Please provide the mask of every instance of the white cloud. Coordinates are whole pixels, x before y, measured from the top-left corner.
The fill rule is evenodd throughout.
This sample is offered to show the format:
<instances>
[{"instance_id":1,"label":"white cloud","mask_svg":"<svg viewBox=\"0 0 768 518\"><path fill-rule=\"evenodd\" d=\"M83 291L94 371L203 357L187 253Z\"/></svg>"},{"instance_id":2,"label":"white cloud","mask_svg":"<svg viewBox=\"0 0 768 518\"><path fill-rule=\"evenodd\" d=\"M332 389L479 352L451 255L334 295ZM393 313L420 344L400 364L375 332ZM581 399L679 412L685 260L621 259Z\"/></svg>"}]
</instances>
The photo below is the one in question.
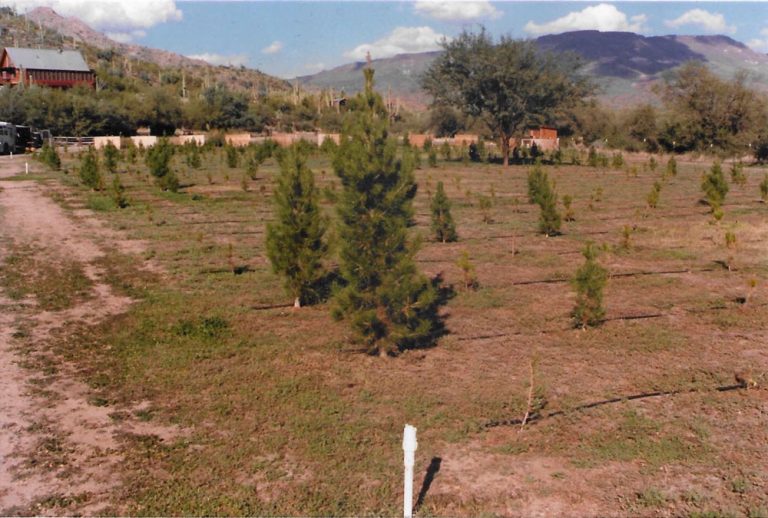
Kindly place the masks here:
<instances>
[{"instance_id":1,"label":"white cloud","mask_svg":"<svg viewBox=\"0 0 768 518\"><path fill-rule=\"evenodd\" d=\"M540 24L530 21L525 25L524 30L531 34L547 34L581 30L619 31L636 32L642 32L648 17L642 14L629 17L611 4L602 3L594 6L587 7L580 11L571 12L564 16L555 20Z\"/></svg>"},{"instance_id":2,"label":"white cloud","mask_svg":"<svg viewBox=\"0 0 768 518\"><path fill-rule=\"evenodd\" d=\"M673 20L664 21L666 26L672 28L678 28L685 25L691 25L696 26L705 31L713 33L732 33L736 32L735 26L727 24L723 15L719 13L712 13L698 8L687 11L679 17Z\"/></svg>"},{"instance_id":3,"label":"white cloud","mask_svg":"<svg viewBox=\"0 0 768 518\"><path fill-rule=\"evenodd\" d=\"M248 56L245 54L225 55L214 53L202 53L200 54L188 55L189 58L202 60L214 65L246 66L249 60Z\"/></svg>"},{"instance_id":4,"label":"white cloud","mask_svg":"<svg viewBox=\"0 0 768 518\"><path fill-rule=\"evenodd\" d=\"M264 54L276 54L280 52L283 48L283 43L279 41L275 41L260 51Z\"/></svg>"},{"instance_id":5,"label":"white cloud","mask_svg":"<svg viewBox=\"0 0 768 518\"><path fill-rule=\"evenodd\" d=\"M181 10L177 8L175 0L132 0L128 1L84 0L3 0L0 4L14 7L18 13L24 13L38 7L50 7L60 15L76 17L95 29L103 31L112 37L124 42L145 35L145 30L161 23L181 20L183 16Z\"/></svg>"},{"instance_id":6,"label":"white cloud","mask_svg":"<svg viewBox=\"0 0 768 518\"><path fill-rule=\"evenodd\" d=\"M371 43L362 44L349 51L344 53L345 57L357 60L364 60L369 51L373 59L391 57L399 54L431 51L441 49L439 42L446 36L436 32L431 27L423 26L421 27L397 27L389 34L383 38Z\"/></svg>"},{"instance_id":7,"label":"white cloud","mask_svg":"<svg viewBox=\"0 0 768 518\"><path fill-rule=\"evenodd\" d=\"M768 52L768 39L762 39L754 38L756 39L751 39L747 42L747 46L754 50L758 52Z\"/></svg>"},{"instance_id":8,"label":"white cloud","mask_svg":"<svg viewBox=\"0 0 768 518\"><path fill-rule=\"evenodd\" d=\"M428 16L441 21L467 21L486 18L495 19L500 17L503 14L497 9L487 0L464 1L460 0L416 0L414 7L415 12Z\"/></svg>"}]
</instances>

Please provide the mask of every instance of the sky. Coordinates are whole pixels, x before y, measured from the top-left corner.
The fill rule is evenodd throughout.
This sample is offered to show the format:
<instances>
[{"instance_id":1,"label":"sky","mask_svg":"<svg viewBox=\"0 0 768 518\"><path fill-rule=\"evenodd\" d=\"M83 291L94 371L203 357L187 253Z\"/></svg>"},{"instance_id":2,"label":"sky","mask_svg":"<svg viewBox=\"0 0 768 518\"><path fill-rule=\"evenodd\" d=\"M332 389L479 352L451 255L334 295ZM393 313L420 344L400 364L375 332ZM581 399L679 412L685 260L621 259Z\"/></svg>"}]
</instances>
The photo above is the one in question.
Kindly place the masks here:
<instances>
[{"instance_id":1,"label":"sky","mask_svg":"<svg viewBox=\"0 0 768 518\"><path fill-rule=\"evenodd\" d=\"M356 1L257 1L109 0L0 0L0 5L12 5L20 14L40 5L51 7L61 15L77 17L116 40L164 49L218 64L242 65L284 78L310 74L353 61L364 60L368 51L374 59L389 57L399 53L438 50L443 38L451 39L463 30L476 31L483 25L494 37L504 34L519 38L534 38L541 35L576 30L630 31L649 36L671 34L725 34L761 52L768 52L768 2L671 2L659 1L637 2L544 2L440 0Z\"/></svg>"}]
</instances>

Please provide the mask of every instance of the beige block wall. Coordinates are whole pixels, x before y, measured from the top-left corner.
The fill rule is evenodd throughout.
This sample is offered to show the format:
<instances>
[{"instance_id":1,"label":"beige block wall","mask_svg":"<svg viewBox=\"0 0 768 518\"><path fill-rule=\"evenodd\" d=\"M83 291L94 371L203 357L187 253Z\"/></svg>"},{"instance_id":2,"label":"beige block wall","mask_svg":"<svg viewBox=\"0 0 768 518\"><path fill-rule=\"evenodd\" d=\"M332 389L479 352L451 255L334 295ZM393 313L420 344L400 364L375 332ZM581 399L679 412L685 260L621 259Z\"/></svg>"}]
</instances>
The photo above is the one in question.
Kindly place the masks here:
<instances>
[{"instance_id":1,"label":"beige block wall","mask_svg":"<svg viewBox=\"0 0 768 518\"><path fill-rule=\"evenodd\" d=\"M134 145L138 147L140 145L146 148L154 146L158 142L158 137L154 136L132 136L131 139Z\"/></svg>"},{"instance_id":2,"label":"beige block wall","mask_svg":"<svg viewBox=\"0 0 768 518\"><path fill-rule=\"evenodd\" d=\"M94 149L100 149L106 146L110 141L117 149L121 148L121 136L102 136L100 137L94 137Z\"/></svg>"}]
</instances>

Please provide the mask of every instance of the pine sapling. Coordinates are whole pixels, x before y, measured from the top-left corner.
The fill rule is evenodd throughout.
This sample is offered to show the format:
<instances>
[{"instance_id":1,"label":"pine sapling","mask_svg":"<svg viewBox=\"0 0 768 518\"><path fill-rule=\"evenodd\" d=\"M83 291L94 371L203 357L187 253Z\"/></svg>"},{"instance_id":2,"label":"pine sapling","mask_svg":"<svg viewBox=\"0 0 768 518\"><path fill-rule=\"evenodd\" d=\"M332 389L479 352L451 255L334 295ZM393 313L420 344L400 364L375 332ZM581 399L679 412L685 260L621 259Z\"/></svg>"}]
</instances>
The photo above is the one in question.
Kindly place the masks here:
<instances>
[{"instance_id":1,"label":"pine sapling","mask_svg":"<svg viewBox=\"0 0 768 518\"><path fill-rule=\"evenodd\" d=\"M761 196L761 200L764 202L768 202L768 173L766 173L763 180L762 181L759 186Z\"/></svg>"},{"instance_id":2,"label":"pine sapling","mask_svg":"<svg viewBox=\"0 0 768 518\"><path fill-rule=\"evenodd\" d=\"M570 195L563 195L562 200L563 205L565 209L565 213L563 217L564 221L570 222L575 221L575 215L572 208L573 197Z\"/></svg>"},{"instance_id":3,"label":"pine sapling","mask_svg":"<svg viewBox=\"0 0 768 518\"><path fill-rule=\"evenodd\" d=\"M677 163L674 157L675 156L671 156L667 163L666 168L666 174L674 178L677 174Z\"/></svg>"},{"instance_id":4,"label":"pine sapling","mask_svg":"<svg viewBox=\"0 0 768 518\"><path fill-rule=\"evenodd\" d=\"M537 201L540 207L539 231L547 236L554 236L560 234L561 222L561 216L557 210L557 194L554 187L548 179L546 173L543 173L542 180L538 188Z\"/></svg>"},{"instance_id":5,"label":"pine sapling","mask_svg":"<svg viewBox=\"0 0 768 518\"><path fill-rule=\"evenodd\" d=\"M91 149L90 147L83 157L79 171L79 176L84 185L93 190L103 190L103 179L99 169L99 163L98 158L92 147Z\"/></svg>"},{"instance_id":6,"label":"pine sapling","mask_svg":"<svg viewBox=\"0 0 768 518\"><path fill-rule=\"evenodd\" d=\"M711 168L709 173L704 176L701 187L704 192L706 199L710 206L713 212L717 209L721 207L728 192L729 188L724 176L720 162L716 161Z\"/></svg>"},{"instance_id":7,"label":"pine sapling","mask_svg":"<svg viewBox=\"0 0 768 518\"><path fill-rule=\"evenodd\" d=\"M588 243L583 251L585 262L577 271L572 283L576 291L576 304L572 312L575 326L584 329L589 326L596 326L602 323L605 313L603 306L603 290L607 281L607 271L597 263L597 251L592 242Z\"/></svg>"},{"instance_id":8,"label":"pine sapling","mask_svg":"<svg viewBox=\"0 0 768 518\"><path fill-rule=\"evenodd\" d=\"M454 222L450 211L451 205L445 191L443 181L438 181L435 194L431 201L432 223L432 229L436 239L443 243L456 241L458 238Z\"/></svg>"},{"instance_id":9,"label":"pine sapling","mask_svg":"<svg viewBox=\"0 0 768 518\"><path fill-rule=\"evenodd\" d=\"M658 164L655 158L655 157L651 156L649 159L648 165L649 169L651 172L655 172Z\"/></svg>"},{"instance_id":10,"label":"pine sapling","mask_svg":"<svg viewBox=\"0 0 768 518\"><path fill-rule=\"evenodd\" d=\"M655 181L652 188L647 197L647 203L649 208L653 209L657 208L660 196L661 186L662 188L660 181Z\"/></svg>"},{"instance_id":11,"label":"pine sapling","mask_svg":"<svg viewBox=\"0 0 768 518\"><path fill-rule=\"evenodd\" d=\"M456 264L460 269L462 273L462 278L464 289L468 291L477 289L479 285L477 278L475 265L471 262L468 251L464 250Z\"/></svg>"},{"instance_id":12,"label":"pine sapling","mask_svg":"<svg viewBox=\"0 0 768 518\"><path fill-rule=\"evenodd\" d=\"M730 172L732 183L743 187L747 183L747 178L744 172L744 164L740 161L736 161L731 164L731 168Z\"/></svg>"},{"instance_id":13,"label":"pine sapling","mask_svg":"<svg viewBox=\"0 0 768 518\"><path fill-rule=\"evenodd\" d=\"M130 204L125 194L125 188L123 184L122 184L118 175L113 175L113 177L110 194L116 206L121 209L126 207Z\"/></svg>"},{"instance_id":14,"label":"pine sapling","mask_svg":"<svg viewBox=\"0 0 768 518\"><path fill-rule=\"evenodd\" d=\"M119 156L119 150L109 140L103 149L103 161L105 169L111 174L115 174L118 162Z\"/></svg>"},{"instance_id":15,"label":"pine sapling","mask_svg":"<svg viewBox=\"0 0 768 518\"><path fill-rule=\"evenodd\" d=\"M296 149L292 148L280 159L280 170L274 195L275 221L267 226L267 254L274 272L284 277L286 290L294 299L294 307L316 301L318 297L318 284L325 274L322 263L327 251L327 245L324 239L327 225L320 212L318 201L319 193L315 186L313 172L307 167L305 156Z\"/></svg>"}]
</instances>

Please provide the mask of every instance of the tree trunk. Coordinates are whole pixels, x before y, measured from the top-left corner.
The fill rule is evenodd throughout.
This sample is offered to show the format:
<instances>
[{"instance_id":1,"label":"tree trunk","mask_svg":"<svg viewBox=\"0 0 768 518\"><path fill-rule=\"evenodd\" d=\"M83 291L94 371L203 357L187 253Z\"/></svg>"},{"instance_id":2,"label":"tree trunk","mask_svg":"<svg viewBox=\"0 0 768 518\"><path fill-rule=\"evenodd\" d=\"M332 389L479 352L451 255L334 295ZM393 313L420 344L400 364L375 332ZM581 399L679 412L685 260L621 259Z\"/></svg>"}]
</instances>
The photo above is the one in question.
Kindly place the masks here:
<instances>
[{"instance_id":1,"label":"tree trunk","mask_svg":"<svg viewBox=\"0 0 768 518\"><path fill-rule=\"evenodd\" d=\"M295 299L293 307L297 309L301 307L301 304L300 297L297 296Z\"/></svg>"},{"instance_id":2,"label":"tree trunk","mask_svg":"<svg viewBox=\"0 0 768 518\"><path fill-rule=\"evenodd\" d=\"M501 150L503 158L503 166L509 166L509 155L510 153L509 138L505 132L501 132Z\"/></svg>"}]
</instances>

